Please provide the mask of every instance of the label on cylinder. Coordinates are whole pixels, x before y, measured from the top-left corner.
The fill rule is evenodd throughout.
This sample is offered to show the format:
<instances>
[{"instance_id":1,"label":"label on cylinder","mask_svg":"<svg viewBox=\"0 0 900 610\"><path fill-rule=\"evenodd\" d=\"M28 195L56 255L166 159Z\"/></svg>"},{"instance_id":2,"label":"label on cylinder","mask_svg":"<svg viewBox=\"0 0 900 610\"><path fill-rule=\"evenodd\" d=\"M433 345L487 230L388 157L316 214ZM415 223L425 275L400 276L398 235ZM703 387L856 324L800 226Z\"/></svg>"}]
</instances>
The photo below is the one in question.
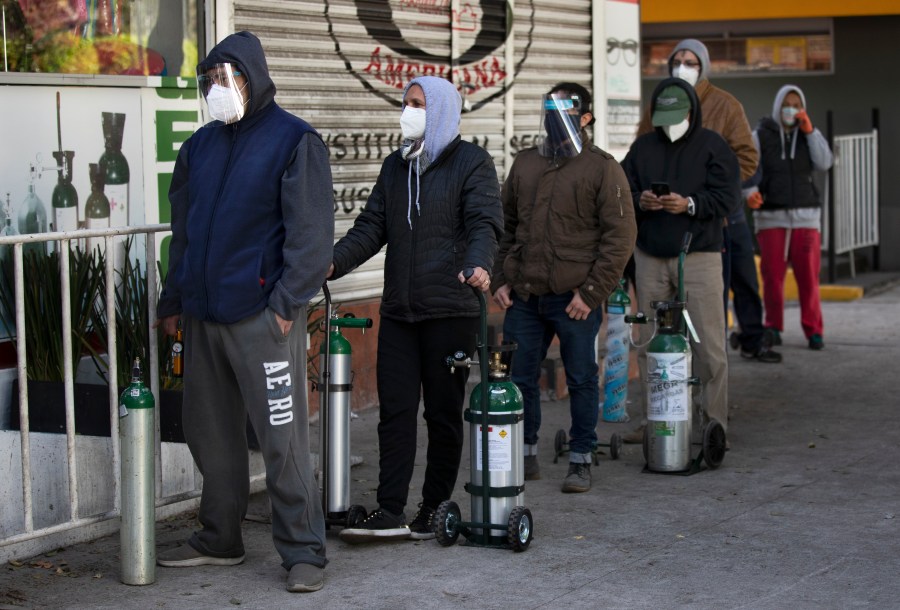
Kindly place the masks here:
<instances>
[{"instance_id":1,"label":"label on cylinder","mask_svg":"<svg viewBox=\"0 0 900 610\"><path fill-rule=\"evenodd\" d=\"M689 414L689 394L688 390L689 366L688 355L683 353L648 353L647 357L648 365L648 387L649 393L648 420L655 421L687 421Z\"/></svg>"},{"instance_id":2,"label":"label on cylinder","mask_svg":"<svg viewBox=\"0 0 900 610\"><path fill-rule=\"evenodd\" d=\"M116 227L128 225L128 183L124 184L107 184L104 191L110 204L110 226Z\"/></svg>"},{"instance_id":3,"label":"label on cylinder","mask_svg":"<svg viewBox=\"0 0 900 610\"><path fill-rule=\"evenodd\" d=\"M70 207L53 207L54 217L54 231L73 231L78 229L78 225L77 206L72 206Z\"/></svg>"},{"instance_id":4,"label":"label on cylinder","mask_svg":"<svg viewBox=\"0 0 900 610\"><path fill-rule=\"evenodd\" d=\"M489 472L512 471L512 434L511 425L488 425L488 446ZM478 424L476 435L476 470L483 470L482 443L482 426Z\"/></svg>"}]
</instances>

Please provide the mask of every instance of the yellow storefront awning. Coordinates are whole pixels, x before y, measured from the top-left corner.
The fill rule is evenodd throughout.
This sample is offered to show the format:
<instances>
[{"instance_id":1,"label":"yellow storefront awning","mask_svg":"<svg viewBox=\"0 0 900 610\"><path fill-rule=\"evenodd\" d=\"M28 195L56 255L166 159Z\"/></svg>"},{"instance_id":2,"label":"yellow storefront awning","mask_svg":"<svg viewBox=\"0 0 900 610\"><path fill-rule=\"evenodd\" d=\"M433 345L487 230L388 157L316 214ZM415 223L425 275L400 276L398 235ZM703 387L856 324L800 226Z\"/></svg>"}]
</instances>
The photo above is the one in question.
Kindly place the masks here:
<instances>
[{"instance_id":1,"label":"yellow storefront awning","mask_svg":"<svg viewBox=\"0 0 900 610\"><path fill-rule=\"evenodd\" d=\"M667 0L641 0L641 23L655 23L768 19L839 17L900 14L900 0L795 0L788 2L781 0L764 0L721 2L710 2L706 0L682 0L678 2Z\"/></svg>"}]
</instances>

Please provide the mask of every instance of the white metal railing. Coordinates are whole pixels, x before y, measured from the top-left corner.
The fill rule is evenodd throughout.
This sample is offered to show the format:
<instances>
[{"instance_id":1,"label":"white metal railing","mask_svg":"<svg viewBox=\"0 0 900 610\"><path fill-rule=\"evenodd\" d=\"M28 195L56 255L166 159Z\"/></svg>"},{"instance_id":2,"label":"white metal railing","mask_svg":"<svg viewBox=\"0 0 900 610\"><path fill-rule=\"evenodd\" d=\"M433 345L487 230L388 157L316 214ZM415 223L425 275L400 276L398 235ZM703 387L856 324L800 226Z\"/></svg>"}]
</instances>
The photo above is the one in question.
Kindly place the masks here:
<instances>
[{"instance_id":1,"label":"white metal railing","mask_svg":"<svg viewBox=\"0 0 900 610\"><path fill-rule=\"evenodd\" d=\"M12 246L14 254L15 315L17 337L24 338L27 332L24 308L24 285L23 245L34 243L55 242L59 244L63 334L65 415L66 429L66 464L68 479L69 519L63 522L35 529L33 499L27 373L27 349L25 340L17 340L17 369L19 400L20 443L22 474L23 525L22 532L0 539L0 556L14 557L18 547L37 553L43 549L33 541L59 533L67 533L66 540L73 541L71 530L110 521L121 515L119 484L121 473L120 449L118 435L119 428L117 374L117 345L115 315L115 294L116 244L123 236L144 234L146 238L146 273L149 320L148 368L150 375L150 387L158 407L159 399L158 346L155 329L157 296L157 272L156 233L171 230L167 224L133 227L93 229L0 237L0 246ZM72 352L70 289L70 242L101 237L105 243L105 266L106 290L103 298L109 322L107 326L109 401L112 456L112 510L86 517L79 516L78 467L76 458L74 394L74 370L71 356ZM155 411L157 433L155 451L156 475L156 506L173 508L165 514L178 512L177 504L196 501L201 491L197 489L163 497L161 440L159 432L160 412L159 407ZM250 483L259 483L263 475L254 475ZM39 277L29 281L40 281Z\"/></svg>"},{"instance_id":2,"label":"white metal railing","mask_svg":"<svg viewBox=\"0 0 900 610\"><path fill-rule=\"evenodd\" d=\"M833 197L834 239L834 254L848 253L860 248L879 245L878 150L877 129L869 133L838 136L834 137L834 165L832 169L834 189ZM830 242L829 222L827 213L823 218L822 249L828 249ZM851 276L855 277L854 257L850 256Z\"/></svg>"}]
</instances>

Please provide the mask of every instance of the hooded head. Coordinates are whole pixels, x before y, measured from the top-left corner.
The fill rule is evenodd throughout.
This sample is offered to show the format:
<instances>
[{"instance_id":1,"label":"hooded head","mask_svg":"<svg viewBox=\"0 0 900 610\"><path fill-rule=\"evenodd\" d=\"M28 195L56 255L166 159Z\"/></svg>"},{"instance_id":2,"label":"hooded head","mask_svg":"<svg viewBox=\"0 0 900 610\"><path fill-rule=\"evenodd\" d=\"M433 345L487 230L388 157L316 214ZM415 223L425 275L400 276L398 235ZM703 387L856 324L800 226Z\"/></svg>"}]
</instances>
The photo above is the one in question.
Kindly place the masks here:
<instances>
[{"instance_id":1,"label":"hooded head","mask_svg":"<svg viewBox=\"0 0 900 610\"><path fill-rule=\"evenodd\" d=\"M702 116L699 102L693 87L681 78L670 77L660 82L655 89L651 97L651 111L652 123L669 141L676 141L682 138L689 138L702 124Z\"/></svg>"},{"instance_id":2,"label":"hooded head","mask_svg":"<svg viewBox=\"0 0 900 610\"><path fill-rule=\"evenodd\" d=\"M782 159L789 157L792 159L795 157L797 142L797 137L791 141L790 150L786 150L785 141L785 130L782 112L782 108L786 98L790 93L794 93L800 98L802 109L806 109L806 103L805 96L800 88L795 85L789 84L781 87L777 93L773 102L772 119L772 123L768 123L771 129L775 129L774 123L779 130L780 140L782 144Z\"/></svg>"},{"instance_id":3,"label":"hooded head","mask_svg":"<svg viewBox=\"0 0 900 610\"><path fill-rule=\"evenodd\" d=\"M425 112L426 116L425 131L422 139L422 154L425 165L438 158L443 151L459 134L459 130L462 102L455 85L443 78L432 76L421 76L410 81L404 90L404 100L411 86L418 85L422 89L425 99ZM406 142L404 148L412 143Z\"/></svg>"},{"instance_id":4,"label":"hooded head","mask_svg":"<svg viewBox=\"0 0 900 610\"><path fill-rule=\"evenodd\" d=\"M275 84L270 77L264 52L259 39L251 32L243 31L227 36L211 50L205 59L197 65L197 75L205 74L219 64L230 64L237 67L241 73L248 80L244 96L248 101L244 120L273 102L276 90Z\"/></svg>"},{"instance_id":5,"label":"hooded head","mask_svg":"<svg viewBox=\"0 0 900 610\"><path fill-rule=\"evenodd\" d=\"M676 55L683 51L688 51L694 55L699 63L699 72L697 81L691 84L695 87L697 82L707 79L710 69L710 62L708 49L703 43L695 39L684 39L677 44L674 48L668 59L668 67L670 76L678 77L681 75L675 73L675 69L673 65ZM679 70L683 70L686 66L683 63Z\"/></svg>"},{"instance_id":6,"label":"hooded head","mask_svg":"<svg viewBox=\"0 0 900 610\"><path fill-rule=\"evenodd\" d=\"M807 109L805 96L801 89L795 85L789 84L781 87L777 93L774 100L773 105L772 117L776 122L781 123L781 111L786 96L792 92L797 94L800 98L803 109Z\"/></svg>"}]
</instances>

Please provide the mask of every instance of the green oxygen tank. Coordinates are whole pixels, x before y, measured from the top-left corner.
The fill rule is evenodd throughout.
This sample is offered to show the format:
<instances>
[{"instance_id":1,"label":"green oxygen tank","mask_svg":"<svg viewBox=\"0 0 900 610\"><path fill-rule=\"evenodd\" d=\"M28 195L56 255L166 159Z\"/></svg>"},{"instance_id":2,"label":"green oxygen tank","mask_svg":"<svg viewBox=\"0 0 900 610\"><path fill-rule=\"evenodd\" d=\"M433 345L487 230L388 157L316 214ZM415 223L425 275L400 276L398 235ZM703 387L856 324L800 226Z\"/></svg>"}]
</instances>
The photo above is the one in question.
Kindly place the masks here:
<instances>
[{"instance_id":1,"label":"green oxygen tank","mask_svg":"<svg viewBox=\"0 0 900 610\"><path fill-rule=\"evenodd\" d=\"M102 164L90 163L89 172L91 187L91 193L85 204L85 229L104 229L110 227L110 203L104 192L105 180L105 169ZM105 253L105 239L101 237L88 238L88 252L92 252L98 248L101 254Z\"/></svg>"},{"instance_id":2,"label":"green oxygen tank","mask_svg":"<svg viewBox=\"0 0 900 610\"><path fill-rule=\"evenodd\" d=\"M105 185L105 194L109 201L110 211L109 226L118 227L128 225L130 171L128 162L122 151L126 113L103 112L101 116L105 148L98 163L105 169L104 181Z\"/></svg>"},{"instance_id":3,"label":"green oxygen tank","mask_svg":"<svg viewBox=\"0 0 900 610\"><path fill-rule=\"evenodd\" d=\"M131 585L146 585L155 582L156 553L155 548L155 405L153 395L143 383L140 359L135 358L131 383L121 394L119 412L120 417L119 436L121 448L121 518L120 543L121 579L123 583Z\"/></svg>"}]
</instances>

